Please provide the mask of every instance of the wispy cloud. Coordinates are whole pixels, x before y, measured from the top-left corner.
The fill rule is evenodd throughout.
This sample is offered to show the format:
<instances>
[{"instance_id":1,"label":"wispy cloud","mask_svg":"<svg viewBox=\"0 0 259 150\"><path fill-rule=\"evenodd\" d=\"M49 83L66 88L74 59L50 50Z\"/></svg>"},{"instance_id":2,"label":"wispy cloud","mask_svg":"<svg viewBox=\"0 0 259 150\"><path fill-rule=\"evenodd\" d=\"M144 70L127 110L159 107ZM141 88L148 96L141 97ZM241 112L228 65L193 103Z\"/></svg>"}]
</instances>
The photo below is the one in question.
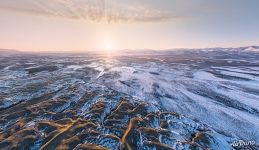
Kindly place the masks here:
<instances>
[{"instance_id":1,"label":"wispy cloud","mask_svg":"<svg viewBox=\"0 0 259 150\"><path fill-rule=\"evenodd\" d=\"M109 23L113 23L122 22L122 23L129 22L156 22L167 21L173 19L181 18L183 17L174 15L170 12L168 12L154 8L152 8L142 3L137 5L135 4L128 5L123 3L119 1L103 0L9 0L7 1L0 1L0 8L5 10L22 12L31 14L35 15L52 16L73 19L85 20L90 21L99 22L104 21Z\"/></svg>"}]
</instances>

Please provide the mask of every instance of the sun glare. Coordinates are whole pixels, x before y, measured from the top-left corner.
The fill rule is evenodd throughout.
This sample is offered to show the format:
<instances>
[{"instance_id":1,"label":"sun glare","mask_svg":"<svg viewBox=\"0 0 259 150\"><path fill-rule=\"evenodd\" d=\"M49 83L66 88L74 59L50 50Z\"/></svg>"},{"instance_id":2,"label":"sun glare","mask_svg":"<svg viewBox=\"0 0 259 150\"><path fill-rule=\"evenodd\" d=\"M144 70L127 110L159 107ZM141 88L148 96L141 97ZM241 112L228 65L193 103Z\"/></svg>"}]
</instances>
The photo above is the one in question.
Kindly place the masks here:
<instances>
[{"instance_id":1,"label":"sun glare","mask_svg":"<svg viewBox=\"0 0 259 150\"><path fill-rule=\"evenodd\" d=\"M106 43L104 49L108 52L112 51L113 49L113 45L110 43Z\"/></svg>"}]
</instances>

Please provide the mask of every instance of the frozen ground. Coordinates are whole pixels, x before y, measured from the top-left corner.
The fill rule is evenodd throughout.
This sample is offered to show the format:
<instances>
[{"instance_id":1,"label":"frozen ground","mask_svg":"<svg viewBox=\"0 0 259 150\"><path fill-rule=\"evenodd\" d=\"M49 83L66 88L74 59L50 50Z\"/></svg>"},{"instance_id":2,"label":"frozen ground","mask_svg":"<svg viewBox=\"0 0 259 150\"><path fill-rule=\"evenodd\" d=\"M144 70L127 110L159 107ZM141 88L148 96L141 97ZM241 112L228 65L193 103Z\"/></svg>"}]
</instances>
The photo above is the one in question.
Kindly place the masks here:
<instances>
[{"instance_id":1,"label":"frozen ground","mask_svg":"<svg viewBox=\"0 0 259 150\"><path fill-rule=\"evenodd\" d=\"M0 54L0 114L33 99L38 98L50 93L55 93L50 97L54 100L64 96L68 100L62 107L54 108L53 112L62 112L70 108L73 104L78 102L84 95L86 91L94 91L99 88L106 88L118 93L118 97L122 95L132 97L128 99L144 100L145 102L154 106L159 106L159 109L169 112L176 112L207 126L216 133L225 148L224 142L230 143L234 140L252 140L259 143L259 58L258 47L245 47L241 48L226 48L183 50L151 51L146 50L138 52L124 51L117 55L81 54L65 55L45 54L26 54L22 53ZM83 116L87 115L87 111L91 104L87 103L82 103L80 109L76 112L79 116ZM4 131L18 119L11 120L7 117L2 122L0 128ZM104 95L102 90L97 90L99 95ZM99 99L95 97L91 101L95 102ZM166 144L172 147L179 148L174 145ZM115 104L111 105L113 108Z\"/></svg>"}]
</instances>

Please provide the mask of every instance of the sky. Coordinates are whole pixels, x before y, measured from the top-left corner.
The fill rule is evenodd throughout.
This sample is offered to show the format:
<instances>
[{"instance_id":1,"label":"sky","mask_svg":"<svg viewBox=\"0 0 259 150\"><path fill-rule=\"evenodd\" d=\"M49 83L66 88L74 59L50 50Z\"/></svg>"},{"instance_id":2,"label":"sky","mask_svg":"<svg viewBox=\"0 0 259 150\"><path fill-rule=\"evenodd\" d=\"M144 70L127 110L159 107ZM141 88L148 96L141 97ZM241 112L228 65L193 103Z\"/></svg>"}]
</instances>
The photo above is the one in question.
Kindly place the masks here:
<instances>
[{"instance_id":1,"label":"sky","mask_svg":"<svg viewBox=\"0 0 259 150\"><path fill-rule=\"evenodd\" d=\"M226 47L234 47L255 45L259 45L259 0L0 0L0 48L11 49L15 49L27 51L80 51L134 49L152 49L159 50L163 49L184 48Z\"/></svg>"}]
</instances>

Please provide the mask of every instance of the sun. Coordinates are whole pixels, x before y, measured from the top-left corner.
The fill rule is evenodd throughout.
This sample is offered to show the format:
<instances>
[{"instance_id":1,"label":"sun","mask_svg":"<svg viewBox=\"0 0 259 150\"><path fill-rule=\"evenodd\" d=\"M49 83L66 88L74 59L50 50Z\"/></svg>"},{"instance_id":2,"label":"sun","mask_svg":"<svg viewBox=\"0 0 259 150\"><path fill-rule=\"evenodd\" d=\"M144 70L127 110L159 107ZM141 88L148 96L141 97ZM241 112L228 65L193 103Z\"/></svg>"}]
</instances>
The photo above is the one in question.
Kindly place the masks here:
<instances>
[{"instance_id":1,"label":"sun","mask_svg":"<svg viewBox=\"0 0 259 150\"><path fill-rule=\"evenodd\" d=\"M113 46L112 43L106 43L104 47L105 51L109 52L113 50Z\"/></svg>"}]
</instances>

